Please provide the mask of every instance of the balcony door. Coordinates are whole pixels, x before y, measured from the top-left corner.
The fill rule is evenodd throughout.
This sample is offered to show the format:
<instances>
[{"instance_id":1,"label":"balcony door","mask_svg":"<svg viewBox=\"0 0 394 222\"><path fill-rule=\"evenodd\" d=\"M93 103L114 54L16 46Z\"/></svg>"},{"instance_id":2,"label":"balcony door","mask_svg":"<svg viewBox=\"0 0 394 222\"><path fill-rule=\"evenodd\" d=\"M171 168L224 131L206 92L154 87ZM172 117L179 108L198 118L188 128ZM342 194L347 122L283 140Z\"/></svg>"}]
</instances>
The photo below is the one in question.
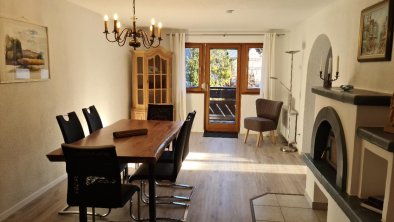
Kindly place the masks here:
<instances>
[{"instance_id":1,"label":"balcony door","mask_svg":"<svg viewBox=\"0 0 394 222\"><path fill-rule=\"evenodd\" d=\"M205 131L216 132L239 132L239 115L240 99L239 92L240 64L240 59L241 46L238 44L207 44L205 54L207 58L205 67L207 68L205 78Z\"/></svg>"}]
</instances>

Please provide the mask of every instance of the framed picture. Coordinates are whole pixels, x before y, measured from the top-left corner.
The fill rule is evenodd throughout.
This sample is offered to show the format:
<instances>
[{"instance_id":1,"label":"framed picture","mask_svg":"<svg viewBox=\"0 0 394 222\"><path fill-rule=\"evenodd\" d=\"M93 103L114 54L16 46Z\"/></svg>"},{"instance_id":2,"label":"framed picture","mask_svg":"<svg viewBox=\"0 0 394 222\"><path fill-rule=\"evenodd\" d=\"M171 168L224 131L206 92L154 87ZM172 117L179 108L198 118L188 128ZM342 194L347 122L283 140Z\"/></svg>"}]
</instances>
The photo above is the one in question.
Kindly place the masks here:
<instances>
[{"instance_id":1,"label":"framed picture","mask_svg":"<svg viewBox=\"0 0 394 222\"><path fill-rule=\"evenodd\" d=\"M0 18L0 48L2 53L0 53L0 83L26 82L47 80L50 78L49 67L48 38L46 27L25 22L6 18Z\"/></svg>"},{"instance_id":2,"label":"framed picture","mask_svg":"<svg viewBox=\"0 0 394 222\"><path fill-rule=\"evenodd\" d=\"M391 61L392 44L393 40L392 34L393 30L393 7L392 0L385 0L365 9L361 12L359 37L358 58L358 62L373 61Z\"/></svg>"}]
</instances>

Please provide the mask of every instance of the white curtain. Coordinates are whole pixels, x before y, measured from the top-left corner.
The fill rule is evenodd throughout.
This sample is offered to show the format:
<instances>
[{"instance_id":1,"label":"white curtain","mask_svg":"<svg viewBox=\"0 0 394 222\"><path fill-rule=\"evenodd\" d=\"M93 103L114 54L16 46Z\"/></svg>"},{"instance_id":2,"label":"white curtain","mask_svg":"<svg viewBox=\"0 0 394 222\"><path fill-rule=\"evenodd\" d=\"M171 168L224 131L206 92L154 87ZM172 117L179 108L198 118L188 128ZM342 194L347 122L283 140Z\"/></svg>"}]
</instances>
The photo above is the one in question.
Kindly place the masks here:
<instances>
[{"instance_id":1,"label":"white curtain","mask_svg":"<svg viewBox=\"0 0 394 222\"><path fill-rule=\"evenodd\" d=\"M272 84L273 80L269 78L275 76L275 47L276 33L266 33L264 36L263 50L263 54L262 69L261 78L262 84L260 84L260 97L268 99L273 99L273 89Z\"/></svg>"},{"instance_id":2,"label":"white curtain","mask_svg":"<svg viewBox=\"0 0 394 222\"><path fill-rule=\"evenodd\" d=\"M173 53L172 68L172 76L173 98L173 103L176 111L174 120L186 120L186 87L185 64L185 33L174 33L176 34L170 33L170 48Z\"/></svg>"}]
</instances>

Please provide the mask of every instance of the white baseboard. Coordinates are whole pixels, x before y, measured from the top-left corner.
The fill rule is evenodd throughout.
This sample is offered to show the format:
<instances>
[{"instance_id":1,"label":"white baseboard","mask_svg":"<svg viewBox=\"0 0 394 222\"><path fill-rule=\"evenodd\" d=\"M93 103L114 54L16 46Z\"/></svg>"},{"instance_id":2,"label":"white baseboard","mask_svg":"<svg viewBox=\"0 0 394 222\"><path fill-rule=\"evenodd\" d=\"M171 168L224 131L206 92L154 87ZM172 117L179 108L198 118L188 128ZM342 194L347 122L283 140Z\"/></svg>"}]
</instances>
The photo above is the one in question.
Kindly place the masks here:
<instances>
[{"instance_id":1,"label":"white baseboard","mask_svg":"<svg viewBox=\"0 0 394 222\"><path fill-rule=\"evenodd\" d=\"M48 184L41 188L24 199L8 209L3 212L0 213L0 221L2 221L4 220L22 208L41 195L67 178L67 174L64 174Z\"/></svg>"}]
</instances>

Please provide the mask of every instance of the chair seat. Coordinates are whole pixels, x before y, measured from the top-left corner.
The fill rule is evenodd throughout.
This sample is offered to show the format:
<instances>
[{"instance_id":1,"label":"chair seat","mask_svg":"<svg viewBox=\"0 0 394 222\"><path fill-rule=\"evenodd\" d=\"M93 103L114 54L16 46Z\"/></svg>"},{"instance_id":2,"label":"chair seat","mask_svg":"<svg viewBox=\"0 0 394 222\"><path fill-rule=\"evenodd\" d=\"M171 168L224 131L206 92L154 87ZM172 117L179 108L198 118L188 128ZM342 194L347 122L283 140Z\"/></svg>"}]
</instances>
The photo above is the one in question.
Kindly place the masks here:
<instances>
[{"instance_id":1,"label":"chair seat","mask_svg":"<svg viewBox=\"0 0 394 222\"><path fill-rule=\"evenodd\" d=\"M275 122L269 119L261 117L248 117L244 119L244 127L247 129L260 132L274 130L276 129L276 126Z\"/></svg>"},{"instance_id":2,"label":"chair seat","mask_svg":"<svg viewBox=\"0 0 394 222\"><path fill-rule=\"evenodd\" d=\"M157 163L155 170L155 180L168 180L175 183L177 174L174 174L174 164L172 163ZM138 167L138 168L134 174L130 176L129 181L130 182L134 181L135 180L148 180L149 176L149 165L147 164L143 164Z\"/></svg>"},{"instance_id":3,"label":"chair seat","mask_svg":"<svg viewBox=\"0 0 394 222\"><path fill-rule=\"evenodd\" d=\"M164 151L161 156L158 160L159 163L173 163L174 161L174 151Z\"/></svg>"}]
</instances>

